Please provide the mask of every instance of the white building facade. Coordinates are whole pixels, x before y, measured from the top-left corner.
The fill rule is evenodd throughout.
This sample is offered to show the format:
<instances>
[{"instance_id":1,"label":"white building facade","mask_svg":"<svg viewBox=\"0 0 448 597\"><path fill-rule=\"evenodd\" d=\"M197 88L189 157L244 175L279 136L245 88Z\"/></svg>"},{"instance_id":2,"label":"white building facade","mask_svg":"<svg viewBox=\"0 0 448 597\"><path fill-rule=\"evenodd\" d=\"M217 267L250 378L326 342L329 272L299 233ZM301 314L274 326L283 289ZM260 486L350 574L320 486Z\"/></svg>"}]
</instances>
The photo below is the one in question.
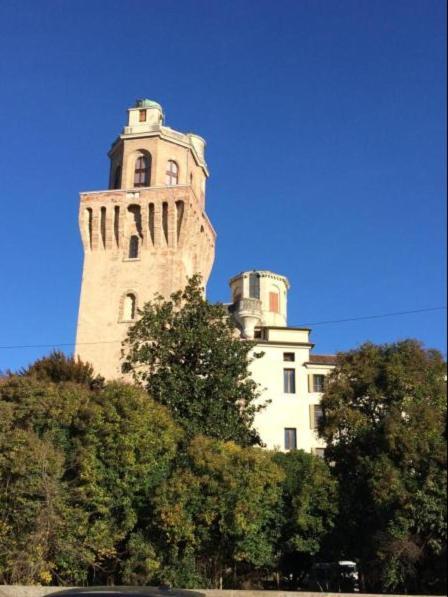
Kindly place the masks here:
<instances>
[{"instance_id":1,"label":"white building facade","mask_svg":"<svg viewBox=\"0 0 448 597\"><path fill-rule=\"evenodd\" d=\"M282 450L300 449L323 456L325 444L317 435L318 420L321 415L320 402L326 377L334 366L336 358L332 355L319 355L310 353L314 346L310 340L310 328L287 327L287 294L290 282L284 277L270 271L243 272L230 280L233 302L229 309L241 331L242 337L258 343L252 352L263 353L262 357L254 359L251 365L252 378L259 384L261 393L260 400L269 404L256 416L255 425L266 448Z\"/></svg>"}]
</instances>

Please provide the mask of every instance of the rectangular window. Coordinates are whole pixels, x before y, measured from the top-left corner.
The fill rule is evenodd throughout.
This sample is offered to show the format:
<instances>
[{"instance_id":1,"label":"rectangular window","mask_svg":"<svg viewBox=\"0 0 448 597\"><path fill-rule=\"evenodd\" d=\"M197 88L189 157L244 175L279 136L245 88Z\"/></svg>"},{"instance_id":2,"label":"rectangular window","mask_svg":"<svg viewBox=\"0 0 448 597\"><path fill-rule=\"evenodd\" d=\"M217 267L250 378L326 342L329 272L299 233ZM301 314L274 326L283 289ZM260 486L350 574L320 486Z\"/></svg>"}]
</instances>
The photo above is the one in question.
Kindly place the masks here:
<instances>
[{"instance_id":1,"label":"rectangular window","mask_svg":"<svg viewBox=\"0 0 448 597\"><path fill-rule=\"evenodd\" d=\"M297 433L296 428L285 428L284 431L284 445L286 450L290 450L297 449Z\"/></svg>"},{"instance_id":2,"label":"rectangular window","mask_svg":"<svg viewBox=\"0 0 448 597\"><path fill-rule=\"evenodd\" d=\"M313 392L322 392L324 391L325 381L325 375L320 374L317 374L313 375Z\"/></svg>"},{"instance_id":3,"label":"rectangular window","mask_svg":"<svg viewBox=\"0 0 448 597\"><path fill-rule=\"evenodd\" d=\"M262 330L260 329L255 329L254 332L254 338L257 339L262 339Z\"/></svg>"},{"instance_id":4,"label":"rectangular window","mask_svg":"<svg viewBox=\"0 0 448 597\"><path fill-rule=\"evenodd\" d=\"M295 370L293 369L285 369L283 370L284 376L284 393L295 393Z\"/></svg>"},{"instance_id":5,"label":"rectangular window","mask_svg":"<svg viewBox=\"0 0 448 597\"><path fill-rule=\"evenodd\" d=\"M325 449L323 448L314 448L313 451L313 453L317 456L321 458L324 458L325 456Z\"/></svg>"},{"instance_id":6,"label":"rectangular window","mask_svg":"<svg viewBox=\"0 0 448 597\"><path fill-rule=\"evenodd\" d=\"M147 111L143 109L141 110L139 110L139 122L146 122Z\"/></svg>"},{"instance_id":7,"label":"rectangular window","mask_svg":"<svg viewBox=\"0 0 448 597\"><path fill-rule=\"evenodd\" d=\"M249 297L252 298L259 299L260 297L260 284L259 275L254 273L250 273L252 274L249 274Z\"/></svg>"},{"instance_id":8,"label":"rectangular window","mask_svg":"<svg viewBox=\"0 0 448 597\"><path fill-rule=\"evenodd\" d=\"M310 405L310 427L315 430L317 430L319 425L320 420L322 419L323 413L322 409L320 405Z\"/></svg>"},{"instance_id":9,"label":"rectangular window","mask_svg":"<svg viewBox=\"0 0 448 597\"><path fill-rule=\"evenodd\" d=\"M295 361L295 354L290 352L287 352L283 353L283 361L286 361L291 362Z\"/></svg>"}]
</instances>

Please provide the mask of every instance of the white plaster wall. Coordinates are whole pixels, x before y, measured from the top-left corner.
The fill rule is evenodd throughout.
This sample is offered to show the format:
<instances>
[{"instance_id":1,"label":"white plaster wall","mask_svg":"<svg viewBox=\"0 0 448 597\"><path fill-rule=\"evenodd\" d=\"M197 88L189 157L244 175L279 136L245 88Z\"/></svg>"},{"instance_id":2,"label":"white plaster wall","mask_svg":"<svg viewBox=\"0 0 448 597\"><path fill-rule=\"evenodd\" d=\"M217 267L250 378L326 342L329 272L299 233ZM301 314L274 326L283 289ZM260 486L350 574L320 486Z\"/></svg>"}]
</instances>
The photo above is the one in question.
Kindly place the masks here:
<instances>
[{"instance_id":1,"label":"white plaster wall","mask_svg":"<svg viewBox=\"0 0 448 597\"><path fill-rule=\"evenodd\" d=\"M308 392L308 377L309 371L305 364L309 359L310 347L299 347L286 344L276 345L260 344L253 350L257 352L264 351L264 356L254 361L250 367L253 378L260 385L263 390L260 400L270 399L271 403L255 417L255 426L267 448L284 450L284 428L297 428L297 448L310 452L317 448L324 448L325 444L311 427L310 420L310 405L320 404L321 394ZM285 368L294 368L296 372L296 394L284 394L283 389L283 372ZM295 356L295 362L283 361L284 352L293 352ZM328 373L329 368L314 366L313 373Z\"/></svg>"}]
</instances>

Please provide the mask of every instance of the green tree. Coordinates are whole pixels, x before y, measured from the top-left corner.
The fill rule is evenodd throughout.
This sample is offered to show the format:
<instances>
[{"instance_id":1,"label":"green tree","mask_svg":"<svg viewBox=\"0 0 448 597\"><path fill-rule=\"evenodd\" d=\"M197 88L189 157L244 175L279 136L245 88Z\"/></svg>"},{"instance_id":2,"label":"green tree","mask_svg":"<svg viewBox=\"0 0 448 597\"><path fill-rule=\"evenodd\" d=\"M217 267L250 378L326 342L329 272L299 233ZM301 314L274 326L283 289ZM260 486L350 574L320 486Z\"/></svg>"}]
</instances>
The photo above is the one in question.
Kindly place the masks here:
<instances>
[{"instance_id":1,"label":"green tree","mask_svg":"<svg viewBox=\"0 0 448 597\"><path fill-rule=\"evenodd\" d=\"M232 442L224 442L200 436L192 440L188 450L188 463L174 470L170 478L159 487L154 502L158 533L168 548L161 578L179 586L207 586L218 587L222 584L235 586L248 571L274 566L277 560L276 543L279 531L278 520L283 472L272 460L270 453L257 448L242 447Z\"/></svg>"},{"instance_id":2,"label":"green tree","mask_svg":"<svg viewBox=\"0 0 448 597\"><path fill-rule=\"evenodd\" d=\"M262 407L258 399L257 386L248 373L249 354L254 344L246 341L241 342L235 333L235 329L223 306L208 303L204 298L199 276L190 279L184 291L172 294L170 300L165 300L161 297L145 305L139 313L141 318L130 328L125 344L123 371L132 374L137 382L146 387L151 397L169 408L175 420L185 428L188 439L200 434L226 441L234 441L242 445L260 444L260 438L252 426L256 412Z\"/></svg>"},{"instance_id":3,"label":"green tree","mask_svg":"<svg viewBox=\"0 0 448 597\"><path fill-rule=\"evenodd\" d=\"M379 346L368 344L346 354L339 355L337 365L330 377L322 403L324 417L319 431L328 444L327 457L339 482L341 511L335 537L340 556L359 560L366 590L438 593L446 591L446 440L445 428L446 420L445 363L437 351L423 349L417 341L408 340L399 343Z\"/></svg>"},{"instance_id":4,"label":"green tree","mask_svg":"<svg viewBox=\"0 0 448 597\"><path fill-rule=\"evenodd\" d=\"M273 459L284 470L284 480L282 486L281 531L278 550L281 554L280 566L283 576L292 577L293 585L297 586L309 568L315 556L320 552L324 541L333 528L336 515L338 498L337 483L325 461L318 457L300 450L294 450L287 453L275 453Z\"/></svg>"},{"instance_id":5,"label":"green tree","mask_svg":"<svg viewBox=\"0 0 448 597\"><path fill-rule=\"evenodd\" d=\"M125 384L113 383L100 390L93 391L87 386L70 382L60 383L39 380L33 376L9 376L0 381L0 578L5 582L72 584L118 582L126 578L146 583L160 564L149 540L143 547L139 539L151 516L150 502L156 486L169 474L181 433L165 409L150 399L145 392Z\"/></svg>"},{"instance_id":6,"label":"green tree","mask_svg":"<svg viewBox=\"0 0 448 597\"><path fill-rule=\"evenodd\" d=\"M54 351L49 355L41 358L28 367L21 370L18 374L29 377L32 376L39 380L46 381L51 381L57 383L69 381L85 385L93 389L101 388L104 384L104 378L98 375L95 377L93 367L88 363L83 363L79 357L68 356L64 353L60 351Z\"/></svg>"}]
</instances>

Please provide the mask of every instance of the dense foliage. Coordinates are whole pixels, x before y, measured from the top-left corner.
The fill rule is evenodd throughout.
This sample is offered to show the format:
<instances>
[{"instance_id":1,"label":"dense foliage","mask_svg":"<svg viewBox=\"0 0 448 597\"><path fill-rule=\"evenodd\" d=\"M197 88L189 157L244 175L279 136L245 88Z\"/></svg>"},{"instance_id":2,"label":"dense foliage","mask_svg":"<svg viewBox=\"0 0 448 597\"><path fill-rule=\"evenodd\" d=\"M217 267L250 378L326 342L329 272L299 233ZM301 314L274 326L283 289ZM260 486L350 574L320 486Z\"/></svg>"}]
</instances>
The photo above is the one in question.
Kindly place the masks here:
<instances>
[{"instance_id":1,"label":"dense foliage","mask_svg":"<svg viewBox=\"0 0 448 597\"><path fill-rule=\"evenodd\" d=\"M148 503L155 488L167 474L175 454L179 431L164 408L151 401L146 394L130 386L112 383L100 391L93 391L80 384L43 382L27 376L5 378L0 383L0 582L29 584L37 582L71 584L110 580L126 574L123 562L138 538L139 523L147 513Z\"/></svg>"},{"instance_id":2,"label":"dense foliage","mask_svg":"<svg viewBox=\"0 0 448 597\"><path fill-rule=\"evenodd\" d=\"M383 346L365 344L359 349L339 356L338 364L331 376L322 403L324 414L320 432L328 444L327 456L340 487L340 511L335 538L336 552L350 559L359 559L366 591L395 591L421 593L443 593L446 589L446 530L447 526L446 491L446 370L444 361L438 352L423 349L418 342L410 340Z\"/></svg>"},{"instance_id":3,"label":"dense foliage","mask_svg":"<svg viewBox=\"0 0 448 597\"><path fill-rule=\"evenodd\" d=\"M324 513L325 503L332 500L335 485L323 460L299 452L283 456L269 451L199 435L188 440L167 409L153 401L145 391L120 382L92 388L90 381L79 377L78 366L72 368L70 359L64 366L58 353L46 361L47 371L72 370L74 381L68 373L63 381L53 382L48 375L36 374L36 366L18 376L10 375L0 379L0 583L47 584L157 584L165 581L183 587L211 586L238 587L246 583L260 587L260 580L280 567L284 548L299 561L318 552L320 542L331 528L334 504Z\"/></svg>"},{"instance_id":4,"label":"dense foliage","mask_svg":"<svg viewBox=\"0 0 448 597\"><path fill-rule=\"evenodd\" d=\"M145 305L139 313L139 319L130 329L125 346L123 371L132 373L136 382L146 387L150 396L158 402L169 407L173 417L185 430L187 437L191 438L199 434L244 445L260 444L260 438L252 426L255 414L262 406L258 400L257 386L248 373L249 355L254 343L240 341L231 320L222 305L212 304L205 300L199 277L195 275L188 283L184 291L172 294L170 300L165 300L161 297Z\"/></svg>"},{"instance_id":5,"label":"dense foliage","mask_svg":"<svg viewBox=\"0 0 448 597\"><path fill-rule=\"evenodd\" d=\"M300 586L313 561L357 560L361 573L362 588L371 592L442 593L446 592L446 437L445 364L439 352L424 350L415 340L382 346L369 345L340 356L326 386L320 432L327 443L326 461L300 451L272 452L253 446L259 439L251 427L257 408L257 389L246 373L251 344L239 341L222 307L207 304L196 279L191 280L185 291L145 306L141 319L131 328L126 349L125 371L132 372L140 387L124 383L105 383L88 365L56 352L15 375L0 377L0 583L34 584L157 584L162 582L185 587L259 588L267 578L289 578L293 587Z\"/></svg>"}]
</instances>

